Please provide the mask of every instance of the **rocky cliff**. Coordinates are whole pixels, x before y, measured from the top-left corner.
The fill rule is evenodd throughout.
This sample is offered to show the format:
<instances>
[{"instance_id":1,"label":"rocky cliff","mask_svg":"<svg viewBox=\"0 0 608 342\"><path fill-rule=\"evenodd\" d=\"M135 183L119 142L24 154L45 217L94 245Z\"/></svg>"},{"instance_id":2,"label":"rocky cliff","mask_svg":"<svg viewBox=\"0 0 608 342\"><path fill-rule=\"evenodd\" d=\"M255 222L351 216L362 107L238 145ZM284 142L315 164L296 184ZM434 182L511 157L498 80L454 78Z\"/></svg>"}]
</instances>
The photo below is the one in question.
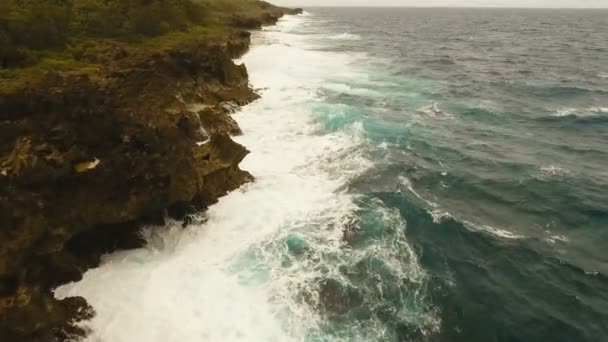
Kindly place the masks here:
<instances>
[{"instance_id":1,"label":"rocky cliff","mask_svg":"<svg viewBox=\"0 0 608 342\"><path fill-rule=\"evenodd\" d=\"M249 151L229 138L241 131L230 115L237 107L255 100L257 95L249 87L246 68L231 61L248 50L250 39L249 32L235 30L216 39L192 37L156 48L133 48L125 43L96 56L99 62L92 66L59 72L46 71L24 79L3 81L0 92L0 341L60 341L86 333L71 325L72 321L89 317L95 313L82 298L54 299L51 290L60 284L79 279L84 271L98 264L100 255L119 249L136 248L143 244L137 233L141 224L162 222L165 214L181 217L214 203L219 197L253 179L251 175L237 166ZM273 9L261 17L232 17L234 27L253 28L274 23L281 14L298 12Z\"/></svg>"}]
</instances>

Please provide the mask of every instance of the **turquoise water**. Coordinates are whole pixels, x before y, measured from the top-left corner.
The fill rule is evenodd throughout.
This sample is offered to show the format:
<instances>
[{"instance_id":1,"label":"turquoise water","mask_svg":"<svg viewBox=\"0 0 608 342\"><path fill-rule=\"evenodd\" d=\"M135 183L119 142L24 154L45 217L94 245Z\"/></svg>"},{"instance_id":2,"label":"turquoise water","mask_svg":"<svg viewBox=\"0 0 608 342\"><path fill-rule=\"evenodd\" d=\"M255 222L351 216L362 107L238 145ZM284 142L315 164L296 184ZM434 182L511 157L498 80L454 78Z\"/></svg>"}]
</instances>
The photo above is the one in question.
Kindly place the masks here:
<instances>
[{"instance_id":1,"label":"turquoise water","mask_svg":"<svg viewBox=\"0 0 608 342\"><path fill-rule=\"evenodd\" d=\"M607 257L604 250L608 237L608 80L605 73L608 67L608 24L605 11L446 10L318 9L316 15L327 20L323 30L346 31L358 38L337 43L320 39L320 44L331 51L365 52L369 59L359 65L370 75L360 84L350 82L351 89L324 88L327 100L318 113L328 129L338 129L360 120L370 144L379 144L384 148L367 147L375 166L351 183L351 190L401 213L407 238L430 279L424 290L441 323L437 331L411 335L417 328L390 321L386 323L396 340L519 341L543 340L562 341L596 341L608 338Z\"/></svg>"},{"instance_id":2,"label":"turquoise water","mask_svg":"<svg viewBox=\"0 0 608 342\"><path fill-rule=\"evenodd\" d=\"M228 195L202 215L199 222L182 231L180 222L144 231L149 244L145 249L108 256L103 266L86 274L82 282L58 289L57 296L83 295L96 307L97 317L85 324L93 330L89 341L328 341L600 341L608 338L608 257L604 250L608 239L608 64L605 54L608 50L606 11L584 11L401 9L310 9L306 15L288 18L254 36L254 47L243 60L263 98L234 115L245 135L234 138L252 150L241 166L256 175L256 182Z\"/></svg>"}]
</instances>

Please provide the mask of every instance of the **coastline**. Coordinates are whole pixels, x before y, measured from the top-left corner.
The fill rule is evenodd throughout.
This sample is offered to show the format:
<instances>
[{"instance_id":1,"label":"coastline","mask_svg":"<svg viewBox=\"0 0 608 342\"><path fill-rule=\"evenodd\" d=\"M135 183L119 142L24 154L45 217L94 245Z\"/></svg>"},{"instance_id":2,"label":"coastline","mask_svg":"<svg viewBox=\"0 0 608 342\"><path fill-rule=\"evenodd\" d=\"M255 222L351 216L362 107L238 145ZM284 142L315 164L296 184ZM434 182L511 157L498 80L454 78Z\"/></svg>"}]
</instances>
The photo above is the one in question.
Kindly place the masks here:
<instances>
[{"instance_id":1,"label":"coastline","mask_svg":"<svg viewBox=\"0 0 608 342\"><path fill-rule=\"evenodd\" d=\"M603 263L608 211L608 184L605 180L608 88L599 52L608 49L601 13L518 10L517 17L498 10L316 8L297 16L287 16L260 30L259 0L149 0L142 7L203 3L218 16L207 16L201 27L154 36L124 36L107 45L72 25L69 50L61 52L26 47L42 64L8 69L0 45L0 93L7 94L16 76L31 83L12 92L14 113L0 112L0 160L0 341L58 341L117 342L381 341L422 340L444 341L535 340L594 341L608 332L598 321L608 321L608 263ZM73 61L90 61L71 70L49 68L47 53ZM88 42L103 50L83 59L71 54ZM90 0L110 4L114 14L127 0ZM6 11L0 10L0 41L6 30ZM36 0L69 7L77 1Z\"/></svg>"},{"instance_id":2,"label":"coastline","mask_svg":"<svg viewBox=\"0 0 608 342\"><path fill-rule=\"evenodd\" d=\"M183 230L179 221L146 229L146 246L140 249L108 255L101 266L86 273L81 281L57 288L56 297L83 296L98 310L95 318L82 324L91 331L90 340L120 342L133 340L155 342L180 341L300 341L311 336L332 339L330 330L336 322L332 319L356 305L351 296L365 296L370 303L383 302L372 281L356 288L339 278L346 268L352 270L349 276L358 277L361 265L376 256L395 266L407 259L406 269L412 271L417 283L424 278L408 248L395 255L394 246L407 247L399 218L376 201L362 203L360 197L347 189L350 182L366 172L371 165L364 153L367 141L362 134L360 123L347 124L344 131L327 129L327 122L315 109L328 103L320 90L337 75L350 74L358 57L315 50L310 43L316 38L305 31L314 24L314 19L306 15L286 19L252 37L252 49L237 62L246 63L250 72L250 82L262 95L260 99L242 108L234 117L244 133L234 139L253 151L240 165L256 176L256 181L228 194ZM381 322L373 317L368 321L346 321L340 327L343 339L353 336L373 339ZM356 218L359 213L387 219L386 223L377 220L361 221ZM379 230L383 236L373 235L368 243L360 243Z\"/></svg>"},{"instance_id":3,"label":"coastline","mask_svg":"<svg viewBox=\"0 0 608 342\"><path fill-rule=\"evenodd\" d=\"M3 243L0 254L0 339L10 341L61 341L85 335L87 331L74 325L75 321L92 318L94 311L83 298L77 297L56 300L51 291L59 285L81 279L84 272L99 265L101 255L114 251L140 247L144 242L138 231L143 224L162 224L166 212L171 218L187 219L188 215L203 210L227 193L252 180L253 176L239 168L239 163L249 152L229 137L240 133L240 128L230 116L235 109L256 99L258 95L250 88L246 67L232 62L249 50L250 34L242 29L259 29L263 25L274 25L281 15L301 13L300 11L271 7L258 18L234 18L234 34L214 40L189 38L155 49L118 51L99 67L63 72L46 72L19 82L5 82L0 90L0 130L1 136L0 217L8 226L0 233Z\"/></svg>"}]
</instances>

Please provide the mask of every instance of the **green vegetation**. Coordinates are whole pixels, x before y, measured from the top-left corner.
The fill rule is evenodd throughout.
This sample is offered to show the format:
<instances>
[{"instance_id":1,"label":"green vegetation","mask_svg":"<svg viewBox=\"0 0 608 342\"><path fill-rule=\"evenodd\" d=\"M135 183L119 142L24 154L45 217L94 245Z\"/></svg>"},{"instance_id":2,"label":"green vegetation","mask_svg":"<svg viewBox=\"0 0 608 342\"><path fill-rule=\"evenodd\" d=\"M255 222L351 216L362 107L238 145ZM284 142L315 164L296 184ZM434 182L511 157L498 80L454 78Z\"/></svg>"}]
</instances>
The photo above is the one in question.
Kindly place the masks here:
<instances>
[{"instance_id":1,"label":"green vegetation","mask_svg":"<svg viewBox=\"0 0 608 342\"><path fill-rule=\"evenodd\" d=\"M241 13L245 16L270 8L270 4L255 0L0 0L0 70L20 68L27 66L62 65L77 64L91 54L83 53L83 46L89 51L99 51L112 42L140 43L169 34L213 31Z\"/></svg>"}]
</instances>

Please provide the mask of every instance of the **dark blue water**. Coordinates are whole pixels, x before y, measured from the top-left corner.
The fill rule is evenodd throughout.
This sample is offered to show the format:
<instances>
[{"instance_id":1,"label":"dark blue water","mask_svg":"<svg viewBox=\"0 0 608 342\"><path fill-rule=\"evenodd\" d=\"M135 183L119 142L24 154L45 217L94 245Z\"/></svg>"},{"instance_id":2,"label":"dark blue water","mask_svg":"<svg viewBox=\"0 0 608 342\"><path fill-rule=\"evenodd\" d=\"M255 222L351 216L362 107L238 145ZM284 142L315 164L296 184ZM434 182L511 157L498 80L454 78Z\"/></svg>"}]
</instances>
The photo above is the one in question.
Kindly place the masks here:
<instances>
[{"instance_id":1,"label":"dark blue water","mask_svg":"<svg viewBox=\"0 0 608 342\"><path fill-rule=\"evenodd\" d=\"M276 25L254 34L254 45L244 59L252 85L260 90L261 98L234 115L245 134L234 138L252 151L241 165L255 176L257 181L224 197L184 230L179 221L142 232L149 244L143 249L109 256L100 268L87 272L81 282L57 289L57 296L85 296L98 313L87 325L91 330L90 342L185 342L196 341L259 342L399 342L403 341L464 342L588 342L608 341L608 73L608 11L438 9L309 9L307 15L286 17Z\"/></svg>"},{"instance_id":2,"label":"dark blue water","mask_svg":"<svg viewBox=\"0 0 608 342\"><path fill-rule=\"evenodd\" d=\"M396 340L463 341L608 341L608 118L608 11L457 9L329 9L309 9L316 21L315 31L328 33L333 39L319 40L318 50L365 55L368 77L360 82L349 80L349 89L326 86L327 103L343 106L345 115L331 116L327 107L316 108L329 130L339 130L355 121L361 121L367 137L381 148L368 152L375 165L349 185L350 190L400 213L407 226L405 233L430 279L424 290L440 321L440 329L429 333L386 312L384 321Z\"/></svg>"}]
</instances>

